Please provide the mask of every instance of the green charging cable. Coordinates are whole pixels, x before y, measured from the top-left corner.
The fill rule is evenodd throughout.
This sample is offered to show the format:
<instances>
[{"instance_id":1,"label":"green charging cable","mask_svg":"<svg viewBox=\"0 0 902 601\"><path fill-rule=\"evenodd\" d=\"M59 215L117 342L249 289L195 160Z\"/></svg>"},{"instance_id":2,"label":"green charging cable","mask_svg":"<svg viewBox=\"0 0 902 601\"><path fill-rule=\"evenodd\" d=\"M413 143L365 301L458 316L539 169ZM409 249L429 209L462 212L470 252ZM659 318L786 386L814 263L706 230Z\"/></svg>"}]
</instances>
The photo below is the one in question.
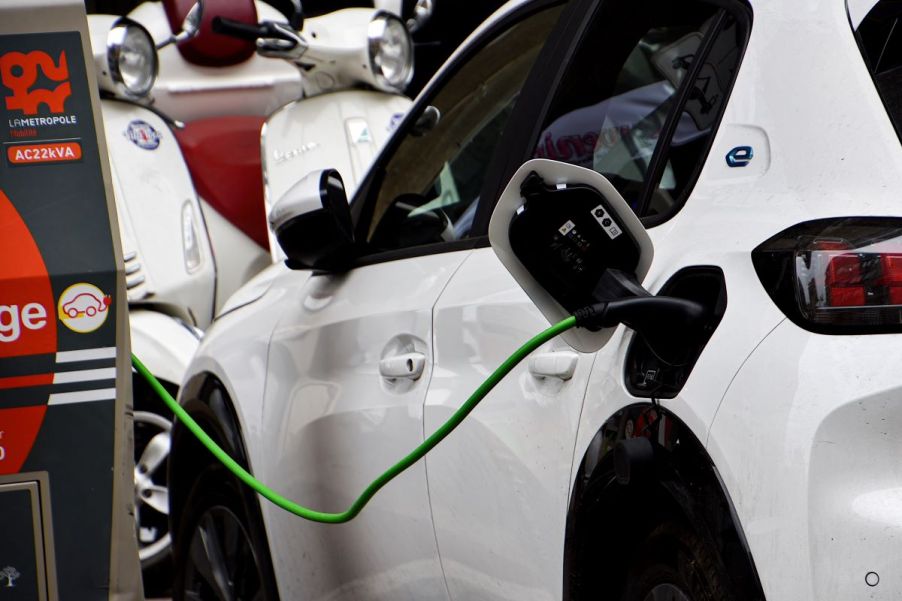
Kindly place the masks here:
<instances>
[{"instance_id":1,"label":"green charging cable","mask_svg":"<svg viewBox=\"0 0 902 601\"><path fill-rule=\"evenodd\" d=\"M304 507L288 499L264 485L234 460L214 441L201 428L136 357L132 354L132 361L135 368L148 382L170 409L215 457L238 478L276 506L305 519L319 523L338 524L348 522L357 516L364 507L380 489L423 457L453 431L494 387L503 378L518 364L533 351L546 342L577 325L577 317L570 316L535 336L518 349L491 374L447 421L410 453L375 479L345 511L340 513L326 513Z\"/></svg>"}]
</instances>

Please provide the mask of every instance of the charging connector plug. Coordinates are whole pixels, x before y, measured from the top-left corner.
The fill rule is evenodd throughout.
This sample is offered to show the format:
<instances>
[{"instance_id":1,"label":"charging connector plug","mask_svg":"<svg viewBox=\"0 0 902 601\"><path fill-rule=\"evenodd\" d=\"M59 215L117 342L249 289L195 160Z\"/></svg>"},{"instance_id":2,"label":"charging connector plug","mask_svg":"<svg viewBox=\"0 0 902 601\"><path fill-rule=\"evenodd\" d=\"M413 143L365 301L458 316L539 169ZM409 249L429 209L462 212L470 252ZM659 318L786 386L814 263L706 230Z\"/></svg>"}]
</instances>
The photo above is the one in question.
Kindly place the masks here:
<instances>
[{"instance_id":1,"label":"charging connector plug","mask_svg":"<svg viewBox=\"0 0 902 601\"><path fill-rule=\"evenodd\" d=\"M605 319L607 314L608 302L602 302L584 307L575 311L573 315L576 321L576 327L580 327L595 331L605 327Z\"/></svg>"},{"instance_id":2,"label":"charging connector plug","mask_svg":"<svg viewBox=\"0 0 902 601\"><path fill-rule=\"evenodd\" d=\"M587 306L573 313L577 326L593 330L615 326L621 323L631 328L644 338L655 353L666 363L673 365L681 364L697 338L703 334L704 326L708 318L708 312L703 305L692 300L662 296L642 296L602 302Z\"/></svg>"}]
</instances>

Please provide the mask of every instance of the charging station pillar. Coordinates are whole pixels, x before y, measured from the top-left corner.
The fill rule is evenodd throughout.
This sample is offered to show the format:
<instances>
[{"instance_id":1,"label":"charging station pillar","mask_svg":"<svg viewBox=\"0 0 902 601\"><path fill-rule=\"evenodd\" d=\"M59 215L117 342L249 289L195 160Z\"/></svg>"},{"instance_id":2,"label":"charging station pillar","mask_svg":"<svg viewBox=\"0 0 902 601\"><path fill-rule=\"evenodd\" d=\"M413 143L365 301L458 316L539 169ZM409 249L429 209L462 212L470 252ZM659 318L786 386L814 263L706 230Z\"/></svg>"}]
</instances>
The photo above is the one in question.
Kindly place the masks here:
<instances>
[{"instance_id":1,"label":"charging station pillar","mask_svg":"<svg viewBox=\"0 0 902 601\"><path fill-rule=\"evenodd\" d=\"M0 599L58 600L142 599L133 510L131 395L127 305L120 242L83 0L3 0L0 4L0 338Z\"/></svg>"}]
</instances>

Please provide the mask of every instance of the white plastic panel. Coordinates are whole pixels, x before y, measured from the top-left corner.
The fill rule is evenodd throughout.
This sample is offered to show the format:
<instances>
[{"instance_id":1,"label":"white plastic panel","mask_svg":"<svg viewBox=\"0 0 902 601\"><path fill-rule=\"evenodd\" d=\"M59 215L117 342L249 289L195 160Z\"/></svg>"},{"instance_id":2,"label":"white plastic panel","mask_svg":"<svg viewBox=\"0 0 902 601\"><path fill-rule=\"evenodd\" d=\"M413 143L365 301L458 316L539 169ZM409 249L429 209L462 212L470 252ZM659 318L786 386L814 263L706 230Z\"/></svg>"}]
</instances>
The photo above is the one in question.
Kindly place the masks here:
<instances>
[{"instance_id":1,"label":"white plastic panel","mask_svg":"<svg viewBox=\"0 0 902 601\"><path fill-rule=\"evenodd\" d=\"M129 284L141 277L145 277L149 295L134 300L168 304L180 308L188 321L196 320L197 327L206 327L212 318L216 269L199 202L188 170L175 138L166 123L153 112L133 104L104 100L101 105L107 144L117 201L123 220L130 222L123 228L127 235L124 250L134 249L138 255L132 262L126 254L126 279ZM199 264L191 270L187 264L183 233L183 213L186 209L193 215Z\"/></svg>"},{"instance_id":2,"label":"white plastic panel","mask_svg":"<svg viewBox=\"0 0 902 601\"><path fill-rule=\"evenodd\" d=\"M489 228L489 237L496 254L503 264L551 324L558 322L570 315L535 279L523 265L512 249L509 240L509 224L518 210L524 203L520 190L522 183L530 173L537 172L546 183L562 184L583 184L591 186L600 192L609 204L614 213L613 218L637 243L640 249L639 262L636 269L636 278L641 282L647 273L654 254L654 250L647 232L625 200L604 176L592 170L566 163L544 159L533 159L523 164L513 176L501 196L493 212ZM613 327L595 332L574 328L563 334L562 338L575 349L582 352L592 352L601 348L611 338Z\"/></svg>"}]
</instances>

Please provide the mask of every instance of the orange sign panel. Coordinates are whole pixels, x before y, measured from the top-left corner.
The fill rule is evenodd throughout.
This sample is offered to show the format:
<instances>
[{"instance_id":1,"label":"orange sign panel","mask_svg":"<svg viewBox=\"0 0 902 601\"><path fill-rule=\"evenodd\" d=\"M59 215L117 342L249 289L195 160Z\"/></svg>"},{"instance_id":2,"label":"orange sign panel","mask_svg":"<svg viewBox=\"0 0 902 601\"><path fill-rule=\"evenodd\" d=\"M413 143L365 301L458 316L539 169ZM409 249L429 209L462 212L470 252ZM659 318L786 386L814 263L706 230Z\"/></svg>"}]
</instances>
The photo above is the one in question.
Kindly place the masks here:
<instances>
[{"instance_id":1,"label":"orange sign panel","mask_svg":"<svg viewBox=\"0 0 902 601\"><path fill-rule=\"evenodd\" d=\"M40 163L63 162L80 160L82 156L82 149L80 143L72 141L73 142L56 142L33 144L12 145L7 148L7 156L10 163L15 165Z\"/></svg>"}]
</instances>

